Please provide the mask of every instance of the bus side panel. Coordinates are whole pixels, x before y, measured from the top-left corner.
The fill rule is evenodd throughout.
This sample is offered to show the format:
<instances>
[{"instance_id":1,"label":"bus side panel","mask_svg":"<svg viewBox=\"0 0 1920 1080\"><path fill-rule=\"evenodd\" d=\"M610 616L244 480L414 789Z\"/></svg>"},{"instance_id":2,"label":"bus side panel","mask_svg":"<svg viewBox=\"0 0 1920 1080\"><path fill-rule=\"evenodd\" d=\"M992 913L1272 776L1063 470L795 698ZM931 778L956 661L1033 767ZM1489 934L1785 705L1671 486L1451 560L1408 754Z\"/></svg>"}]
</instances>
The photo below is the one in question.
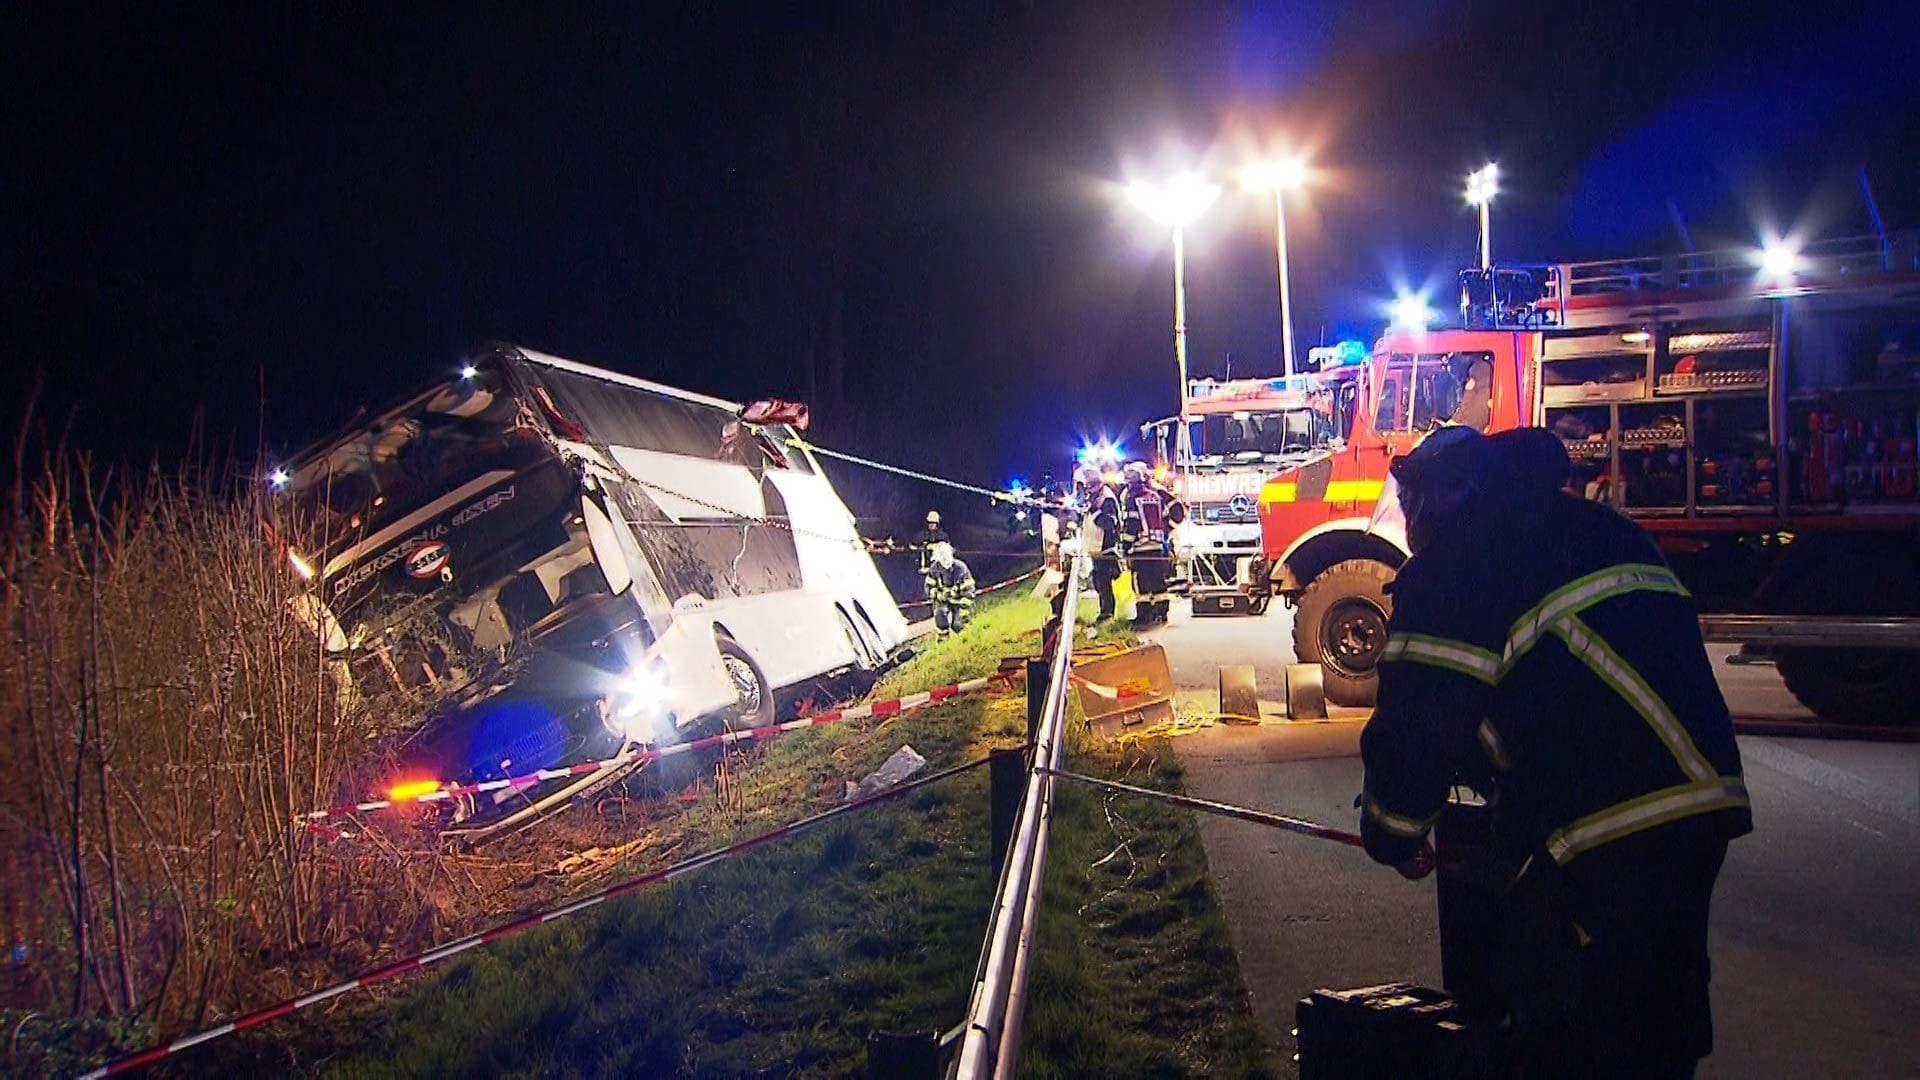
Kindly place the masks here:
<instances>
[{"instance_id":1,"label":"bus side panel","mask_svg":"<svg viewBox=\"0 0 1920 1080\"><path fill-rule=\"evenodd\" d=\"M610 448L615 458L640 484L653 510L641 530L642 541L670 594L677 620L698 610L701 618L721 626L747 650L775 686L784 686L847 666L858 658L841 624L837 601L857 623L856 599L879 633L878 649L889 651L905 641L905 624L853 528L850 514L823 478L770 468L760 480L742 465L618 446Z\"/></svg>"},{"instance_id":2,"label":"bus side panel","mask_svg":"<svg viewBox=\"0 0 1920 1080\"><path fill-rule=\"evenodd\" d=\"M849 615L860 621L853 604L857 602L880 639L875 644L884 652L891 652L908 640L908 624L856 531L854 517L823 475L780 472L768 474L784 496L793 524L804 584L809 592L827 594L847 606Z\"/></svg>"},{"instance_id":3,"label":"bus side panel","mask_svg":"<svg viewBox=\"0 0 1920 1080\"><path fill-rule=\"evenodd\" d=\"M750 654L774 686L783 686L851 662L853 653L829 604L807 599L800 557L782 493L742 465L623 446L611 446L613 457L639 483L639 539L671 599L676 623L696 615L709 627L717 623Z\"/></svg>"},{"instance_id":4,"label":"bus side panel","mask_svg":"<svg viewBox=\"0 0 1920 1080\"><path fill-rule=\"evenodd\" d=\"M724 628L751 656L773 686L780 689L853 663L855 654L830 600L823 595L797 590L688 603L676 613L676 626L690 622Z\"/></svg>"}]
</instances>

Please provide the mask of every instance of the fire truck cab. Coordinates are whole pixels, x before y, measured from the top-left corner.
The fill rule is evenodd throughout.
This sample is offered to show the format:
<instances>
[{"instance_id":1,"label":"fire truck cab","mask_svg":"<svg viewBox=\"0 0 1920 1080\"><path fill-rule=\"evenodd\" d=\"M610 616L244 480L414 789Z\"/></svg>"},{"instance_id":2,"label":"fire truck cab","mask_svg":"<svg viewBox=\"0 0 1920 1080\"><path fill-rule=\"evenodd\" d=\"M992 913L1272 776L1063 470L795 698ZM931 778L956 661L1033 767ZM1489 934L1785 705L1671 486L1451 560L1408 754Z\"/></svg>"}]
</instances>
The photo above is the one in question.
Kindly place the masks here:
<instances>
[{"instance_id":1,"label":"fire truck cab","mask_svg":"<svg viewBox=\"0 0 1920 1080\"><path fill-rule=\"evenodd\" d=\"M1179 438L1180 417L1171 417L1143 425L1142 432L1151 447L1156 471L1188 508L1188 519L1177 529L1176 549L1191 565L1193 588L1245 595L1252 602L1237 609L1261 612L1272 593L1265 585L1262 528L1257 502L1268 481L1276 474L1323 454L1343 439L1351 419L1352 393L1348 392L1344 411L1336 405L1330 382L1312 374L1289 377L1192 380L1189 385L1186 440Z\"/></svg>"},{"instance_id":2,"label":"fire truck cab","mask_svg":"<svg viewBox=\"0 0 1920 1080\"><path fill-rule=\"evenodd\" d=\"M1464 424L1489 432L1536 424L1559 434L1573 460L1573 489L1633 517L1654 535L1698 602L1709 636L1770 650L1790 690L1816 714L1831 720L1898 720L1920 689L1920 674L1896 649L1910 646L1920 608L1920 494L1916 494L1916 438L1920 436L1920 233L1822 243L1764 266L1747 250L1463 272L1460 329L1390 332L1379 339L1359 376L1359 410L1350 436L1332 452L1274 476L1261 490L1259 509L1270 587L1296 609L1293 638L1299 660L1322 663L1330 701L1369 705L1391 605L1386 586L1407 555L1403 534L1366 527L1392 460L1440 424Z\"/></svg>"}]
</instances>

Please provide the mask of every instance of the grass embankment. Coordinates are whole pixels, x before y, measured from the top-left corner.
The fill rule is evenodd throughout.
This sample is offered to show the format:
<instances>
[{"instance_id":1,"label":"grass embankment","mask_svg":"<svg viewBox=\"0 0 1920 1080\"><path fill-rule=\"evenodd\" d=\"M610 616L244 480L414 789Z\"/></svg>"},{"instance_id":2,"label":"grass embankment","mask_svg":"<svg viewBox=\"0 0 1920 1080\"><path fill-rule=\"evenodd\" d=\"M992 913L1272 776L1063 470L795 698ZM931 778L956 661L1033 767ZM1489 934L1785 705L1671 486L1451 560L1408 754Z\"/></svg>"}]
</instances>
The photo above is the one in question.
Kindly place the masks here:
<instances>
[{"instance_id":1,"label":"grass embankment","mask_svg":"<svg viewBox=\"0 0 1920 1080\"><path fill-rule=\"evenodd\" d=\"M376 1010L360 1007L302 1029L291 1050L265 1040L231 1048L226 1062L345 1077L443 1075L858 1074L870 1031L944 1031L962 1018L991 900L987 775L982 769L786 843L734 860L471 956ZM1263 1059L1191 818L1157 805L1112 803L1084 790L1063 787L1057 807L1022 1071L1041 1076L1259 1075ZM873 769L902 743L912 744L937 769L1023 738L1026 706L1017 692L960 699L876 726L814 729L779 739L736 776L737 802L696 808L702 850L838 802L840 785ZM883 695L939 685L992 670L1002 656L1032 651L1045 607L1022 595L984 605L970 633L934 643L882 687ZM1079 754L1075 766L1156 786L1177 787L1178 767L1161 746L1123 754ZM194 1061L196 1070L220 1064L212 1054Z\"/></svg>"}]
</instances>

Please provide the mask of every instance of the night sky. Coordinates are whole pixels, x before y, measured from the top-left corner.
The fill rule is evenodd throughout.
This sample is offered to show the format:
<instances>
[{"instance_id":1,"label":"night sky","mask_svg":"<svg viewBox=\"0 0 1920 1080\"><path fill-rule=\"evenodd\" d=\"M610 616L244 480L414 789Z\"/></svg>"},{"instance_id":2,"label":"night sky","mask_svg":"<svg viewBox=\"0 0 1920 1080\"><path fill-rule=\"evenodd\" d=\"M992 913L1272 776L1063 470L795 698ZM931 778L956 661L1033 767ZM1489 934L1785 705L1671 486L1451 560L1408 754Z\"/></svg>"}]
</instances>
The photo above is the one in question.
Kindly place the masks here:
<instances>
[{"instance_id":1,"label":"night sky","mask_svg":"<svg viewBox=\"0 0 1920 1080\"><path fill-rule=\"evenodd\" d=\"M818 440L989 482L1065 457L1080 434L1119 433L1172 408L1170 248L1117 197L1115 181L1197 164L1225 180L1250 152L1292 146L1312 151L1320 182L1290 212L1299 344L1376 333L1395 283L1430 284L1445 308L1453 271L1473 260L1476 226L1459 194L1466 171L1492 158L1504 172L1493 235L1501 259L1566 259L1678 249L1670 201L1703 248L1793 226L1815 236L1868 231L1854 168L1864 163L1890 226L1920 223L1920 4L1542 4L1307 3L1243 8L1098 4L641 5L562 23L546 9L503 20L413 16L347 21L236 9L222 16L157 13L10 15L0 48L7 146L8 416L39 376L43 418L111 457L179 454L201 409L210 441L251 455L259 429L281 450L457 365L462 351L496 338L730 397L801 396L817 404ZM1189 238L1191 344L1197 373L1278 369L1271 203L1231 189Z\"/></svg>"}]
</instances>

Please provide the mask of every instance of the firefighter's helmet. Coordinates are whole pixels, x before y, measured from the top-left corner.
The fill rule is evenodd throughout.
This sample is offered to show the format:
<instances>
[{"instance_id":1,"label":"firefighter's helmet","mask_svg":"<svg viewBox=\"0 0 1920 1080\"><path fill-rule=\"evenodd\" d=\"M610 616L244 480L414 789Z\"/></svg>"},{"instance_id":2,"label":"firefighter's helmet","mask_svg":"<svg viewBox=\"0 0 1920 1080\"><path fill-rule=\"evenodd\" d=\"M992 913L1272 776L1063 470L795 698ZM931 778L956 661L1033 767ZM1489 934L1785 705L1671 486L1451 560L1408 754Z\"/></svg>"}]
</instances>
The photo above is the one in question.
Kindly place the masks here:
<instances>
[{"instance_id":1,"label":"firefighter's helmet","mask_svg":"<svg viewBox=\"0 0 1920 1080\"><path fill-rule=\"evenodd\" d=\"M942 520L941 516L937 510L930 510L927 514L926 519L926 523L930 528L939 526Z\"/></svg>"},{"instance_id":2,"label":"firefighter's helmet","mask_svg":"<svg viewBox=\"0 0 1920 1080\"><path fill-rule=\"evenodd\" d=\"M1079 466L1074 473L1074 481L1077 486L1090 490L1100 486L1103 479L1100 469L1096 466L1088 464Z\"/></svg>"},{"instance_id":3,"label":"firefighter's helmet","mask_svg":"<svg viewBox=\"0 0 1920 1080\"><path fill-rule=\"evenodd\" d=\"M1408 453L1393 461L1389 472L1404 486L1416 485L1431 476L1450 474L1455 471L1468 472L1479 463L1476 451L1482 440L1478 431L1466 425L1445 425L1430 432Z\"/></svg>"},{"instance_id":4,"label":"firefighter's helmet","mask_svg":"<svg viewBox=\"0 0 1920 1080\"><path fill-rule=\"evenodd\" d=\"M1131 487L1143 487L1150 483L1152 476L1151 468L1144 461L1134 461L1126 464L1122 471L1123 478Z\"/></svg>"},{"instance_id":5,"label":"firefighter's helmet","mask_svg":"<svg viewBox=\"0 0 1920 1080\"><path fill-rule=\"evenodd\" d=\"M1416 551L1435 535L1468 521L1484 520L1491 506L1522 504L1544 498L1567 483L1569 464L1564 445L1549 430L1528 427L1484 438L1471 427L1448 425L1431 432L1411 452L1391 464L1388 485L1376 507L1375 524L1385 521L1390 505L1403 521L1409 547Z\"/></svg>"}]
</instances>

